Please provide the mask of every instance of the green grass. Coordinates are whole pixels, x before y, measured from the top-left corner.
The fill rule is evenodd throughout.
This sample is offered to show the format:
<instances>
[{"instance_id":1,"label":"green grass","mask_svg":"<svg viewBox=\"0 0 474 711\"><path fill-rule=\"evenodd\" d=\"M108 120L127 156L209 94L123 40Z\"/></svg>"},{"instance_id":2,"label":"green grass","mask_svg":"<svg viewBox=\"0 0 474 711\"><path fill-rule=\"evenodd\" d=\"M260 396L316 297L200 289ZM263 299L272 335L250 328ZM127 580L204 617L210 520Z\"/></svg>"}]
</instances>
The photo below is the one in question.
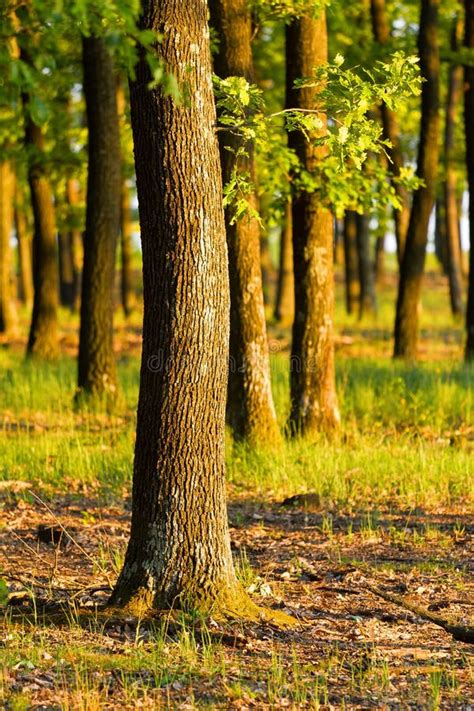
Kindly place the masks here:
<instances>
[{"instance_id":1,"label":"green grass","mask_svg":"<svg viewBox=\"0 0 474 711\"><path fill-rule=\"evenodd\" d=\"M357 506L395 504L410 507L467 502L473 495L471 452L473 444L463 432L472 421L474 370L459 363L439 362L408 366L388 360L344 358L338 361L338 388L343 424L341 436L331 443L325 440L288 442L277 451L257 451L228 443L228 479L234 490L258 496L281 497L315 490L326 504ZM65 358L53 364L25 363L16 355L3 350L0 354L0 410L3 414L0 436L0 478L31 481L34 486L47 491L93 491L108 496L122 497L129 487L132 468L136 400L138 394L139 358L123 359L119 364L122 398L113 417L98 413L73 412L72 403L75 387L75 364L73 358ZM288 405L287 356L278 353L273 359L274 390L280 422L284 426ZM12 422L21 432L11 430Z\"/></svg>"}]
</instances>

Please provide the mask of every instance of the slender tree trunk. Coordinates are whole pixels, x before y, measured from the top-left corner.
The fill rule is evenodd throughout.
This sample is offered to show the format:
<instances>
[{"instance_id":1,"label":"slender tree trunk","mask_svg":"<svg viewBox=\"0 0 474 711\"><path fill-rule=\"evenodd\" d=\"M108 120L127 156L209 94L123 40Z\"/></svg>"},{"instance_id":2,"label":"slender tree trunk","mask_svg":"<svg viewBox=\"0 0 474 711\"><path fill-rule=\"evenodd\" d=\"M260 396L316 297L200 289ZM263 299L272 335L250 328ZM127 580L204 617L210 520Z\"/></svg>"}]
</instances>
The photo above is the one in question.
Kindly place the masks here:
<instances>
[{"instance_id":1,"label":"slender tree trunk","mask_svg":"<svg viewBox=\"0 0 474 711\"><path fill-rule=\"evenodd\" d=\"M125 317L128 318L133 311L135 303L135 295L133 285L133 279L132 258L133 254L131 209L129 188L125 179L122 180L121 197L120 226L121 232L121 301Z\"/></svg>"},{"instance_id":2,"label":"slender tree trunk","mask_svg":"<svg viewBox=\"0 0 474 711\"><path fill-rule=\"evenodd\" d=\"M334 222L334 264L340 266L344 265L344 220L336 218Z\"/></svg>"},{"instance_id":3,"label":"slender tree trunk","mask_svg":"<svg viewBox=\"0 0 474 711\"><path fill-rule=\"evenodd\" d=\"M414 194L405 249L401 266L395 329L394 357L415 358L418 338L418 315L422 278L424 267L429 219L433 206L435 193L439 147L439 72L440 64L438 38L438 12L439 0L422 0L419 38L420 70L425 80L422 86L421 128L418 155L417 175L425 182Z\"/></svg>"},{"instance_id":4,"label":"slender tree trunk","mask_svg":"<svg viewBox=\"0 0 474 711\"><path fill-rule=\"evenodd\" d=\"M357 225L357 243L360 289L360 299L359 318L363 318L365 314L374 314L376 311L376 297L375 288L374 267L370 247L370 218L366 215L357 215L356 221Z\"/></svg>"},{"instance_id":5,"label":"slender tree trunk","mask_svg":"<svg viewBox=\"0 0 474 711\"><path fill-rule=\"evenodd\" d=\"M137 608L192 606L207 609L212 605L237 608L241 604L230 548L225 497L224 433L229 335L229 308L226 243L218 146L215 131L216 117L212 92L207 3L199 0L188 5L179 0L144 0L140 27L161 32L163 27L168 28L156 50L182 86L186 86L189 101L179 105L157 88L150 90L151 73L144 57L138 62L135 81L131 85L131 106L143 254L144 302L143 346L135 455L131 536L124 565L110 602Z\"/></svg>"},{"instance_id":6,"label":"slender tree trunk","mask_svg":"<svg viewBox=\"0 0 474 711\"><path fill-rule=\"evenodd\" d=\"M457 110L463 88L463 69L461 65L452 65L449 70L445 128L445 178L444 191L446 211L447 259L447 270L449 282L451 309L454 316L460 316L463 310L462 290L463 292L460 240L460 231L457 196L457 174L455 162L455 127L457 119ZM451 45L452 51L457 51L460 37L462 32L462 24L458 18L453 26Z\"/></svg>"},{"instance_id":7,"label":"slender tree trunk","mask_svg":"<svg viewBox=\"0 0 474 711\"><path fill-rule=\"evenodd\" d=\"M225 214L228 247L231 300L230 362L227 416L235 437L258 443L271 442L280 439L271 389L269 352L266 328L262 284L260 242L260 227L257 219L246 215L232 224L232 211L230 207ZM214 59L214 68L219 77L242 76L251 81L253 72L251 48L252 28L250 11L246 0L210 0L211 22L220 39L219 50ZM224 184L228 182L237 162L237 168L255 179L254 146L230 131L219 133L222 171ZM246 197L254 210L258 207L257 197L255 193ZM236 158L236 152L243 149L245 153Z\"/></svg>"},{"instance_id":8,"label":"slender tree trunk","mask_svg":"<svg viewBox=\"0 0 474 711\"><path fill-rule=\"evenodd\" d=\"M113 320L114 298L115 256L119 224L121 169L119 132L114 65L103 40L96 37L83 38L84 92L86 102L89 137L88 149L89 163L87 194L86 226L84 238L84 265L82 283L81 317L78 370L78 393L97 396L115 393L117 387L115 359L113 349Z\"/></svg>"},{"instance_id":9,"label":"slender tree trunk","mask_svg":"<svg viewBox=\"0 0 474 711\"><path fill-rule=\"evenodd\" d=\"M55 216L52 191L41 161L41 156L44 152L44 138L41 128L34 123L26 110L25 121L25 144L35 158L31 161L28 170L28 175L34 219L33 250L33 273L34 295L32 320L27 348L27 356L33 356L45 359L55 357L58 353L57 313L59 280L58 269ZM28 106L28 97L24 96L24 105Z\"/></svg>"},{"instance_id":10,"label":"slender tree trunk","mask_svg":"<svg viewBox=\"0 0 474 711\"><path fill-rule=\"evenodd\" d=\"M13 216L15 185L15 177L9 162L5 160L0 162L0 333L8 333L15 329L16 323L16 311L15 306L12 273L12 252L10 243L13 223Z\"/></svg>"},{"instance_id":11,"label":"slender tree trunk","mask_svg":"<svg viewBox=\"0 0 474 711\"><path fill-rule=\"evenodd\" d=\"M132 266L133 247L132 238L132 224L130 198L130 192L127 182L125 166L122 161L122 174L120 218L120 238L121 278L121 302L125 317L128 318L131 314L135 305L135 299L133 273ZM121 79L119 78L117 84L117 105L120 131L123 131L125 123L125 107L126 101L124 87Z\"/></svg>"},{"instance_id":12,"label":"slender tree trunk","mask_svg":"<svg viewBox=\"0 0 474 711\"><path fill-rule=\"evenodd\" d=\"M348 314L353 314L359 308L360 302L360 289L359 270L357 240L357 213L354 211L346 211L344 218L344 250L346 310Z\"/></svg>"},{"instance_id":13,"label":"slender tree trunk","mask_svg":"<svg viewBox=\"0 0 474 711\"><path fill-rule=\"evenodd\" d=\"M74 279L73 260L71 238L69 230L61 230L58 235L59 261L60 295L60 300L62 305L72 308L74 300Z\"/></svg>"},{"instance_id":14,"label":"slender tree trunk","mask_svg":"<svg viewBox=\"0 0 474 711\"><path fill-rule=\"evenodd\" d=\"M381 105L381 113L384 138L388 139L391 145L387 149L391 164L391 168L395 179L399 176L404 163L400 143L400 134L396 114L384 104ZM394 181L393 186L402 206L400 210L394 210L394 218L398 260L400 266L403 257L410 214L409 197L406 188ZM387 17L385 0L371 0L371 14L374 39L381 45L386 45L390 38L390 29Z\"/></svg>"},{"instance_id":15,"label":"slender tree trunk","mask_svg":"<svg viewBox=\"0 0 474 711\"><path fill-rule=\"evenodd\" d=\"M469 223L470 237L468 293L466 315L466 339L465 358L469 361L474 360L474 129L474 66L466 65L464 69L465 84L466 88L464 98L464 114L466 145L466 163L468 179L469 197ZM465 0L465 34L464 43L466 48L474 50L474 0Z\"/></svg>"},{"instance_id":16,"label":"slender tree trunk","mask_svg":"<svg viewBox=\"0 0 474 711\"><path fill-rule=\"evenodd\" d=\"M338 427L340 419L336 395L335 378L333 322L334 298L333 255L333 216L321 202L318 194L301 191L293 196L292 210L295 293L295 318L293 326L290 372L291 408L289 426L291 433L309 435L318 432L328 432ZM286 28L287 107L292 108L309 109L314 107L315 88L294 89L294 81L298 78L311 76L314 67L327 62L327 32L325 11L321 10L318 18L304 17L293 20ZM289 144L295 151L304 169L311 171L325 155L325 148L308 142L301 132L289 132Z\"/></svg>"},{"instance_id":17,"label":"slender tree trunk","mask_svg":"<svg viewBox=\"0 0 474 711\"><path fill-rule=\"evenodd\" d=\"M286 203L285 210L285 218L280 239L280 249L279 266L275 315L275 319L283 325L288 325L292 324L294 317L294 286L293 263L292 224L292 202L290 198Z\"/></svg>"},{"instance_id":18,"label":"slender tree trunk","mask_svg":"<svg viewBox=\"0 0 474 711\"><path fill-rule=\"evenodd\" d=\"M32 257L32 241L25 211L25 204L23 191L19 186L17 180L15 195L14 222L17 241L19 262L19 295L22 302L26 305L28 309L31 309L33 304L33 280Z\"/></svg>"},{"instance_id":19,"label":"slender tree trunk","mask_svg":"<svg viewBox=\"0 0 474 711\"><path fill-rule=\"evenodd\" d=\"M374 271L374 275L376 283L381 283L385 275L385 237L386 239L385 233L377 236L375 248Z\"/></svg>"},{"instance_id":20,"label":"slender tree trunk","mask_svg":"<svg viewBox=\"0 0 474 711\"><path fill-rule=\"evenodd\" d=\"M434 240L435 254L443 274L447 274L448 267L447 244L447 233L446 229L447 225L445 196L444 191L440 191L437 197L435 207L435 225Z\"/></svg>"},{"instance_id":21,"label":"slender tree trunk","mask_svg":"<svg viewBox=\"0 0 474 711\"><path fill-rule=\"evenodd\" d=\"M66 197L70 213L71 223L69 234L70 247L72 258L73 280L73 292L71 309L74 313L78 311L80 307L81 298L82 268L84 256L82 233L75 212L80 199L79 194L78 182L72 178L68 178L66 185Z\"/></svg>"}]
</instances>

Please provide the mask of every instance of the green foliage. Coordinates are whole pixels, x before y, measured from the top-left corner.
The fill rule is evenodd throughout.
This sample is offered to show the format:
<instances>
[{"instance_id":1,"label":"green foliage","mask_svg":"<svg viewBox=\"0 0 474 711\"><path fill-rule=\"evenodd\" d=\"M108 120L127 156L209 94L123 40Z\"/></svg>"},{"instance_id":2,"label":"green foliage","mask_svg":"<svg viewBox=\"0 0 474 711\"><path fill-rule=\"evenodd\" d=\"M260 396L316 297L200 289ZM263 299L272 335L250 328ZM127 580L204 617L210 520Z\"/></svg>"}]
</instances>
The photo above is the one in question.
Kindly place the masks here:
<instances>
[{"instance_id":1,"label":"green foliage","mask_svg":"<svg viewBox=\"0 0 474 711\"><path fill-rule=\"evenodd\" d=\"M390 62L377 61L372 69L343 67L344 59L338 54L333 62L315 69L313 76L298 79L296 88L314 89L314 108L307 110L290 109L268 114L265 107L264 91L240 77L215 80L220 129L241 135L242 142L235 154L236 169L225 191L226 204L234 203L234 219L243 215L249 207L245 196L252 192L250 176L237 168L239 160L249 155L246 146L254 144L260 157L259 165L268 165L269 169L259 176L260 189L277 197L275 209L280 208L289 189L288 176L293 175L293 189L319 193L322 202L340 216L347 208L359 210L382 209L388 204L398 209L401 205L388 179L391 170L372 157L385 152L389 144L382 138L380 125L370 110L382 102L395 111L407 97L420 94L420 79L416 57L407 57L398 52L393 55ZM326 154L311 172L304 170L287 146L281 124L282 118L287 131L300 131L314 146L324 146ZM412 189L418 184L412 170L406 168L398 180Z\"/></svg>"}]
</instances>

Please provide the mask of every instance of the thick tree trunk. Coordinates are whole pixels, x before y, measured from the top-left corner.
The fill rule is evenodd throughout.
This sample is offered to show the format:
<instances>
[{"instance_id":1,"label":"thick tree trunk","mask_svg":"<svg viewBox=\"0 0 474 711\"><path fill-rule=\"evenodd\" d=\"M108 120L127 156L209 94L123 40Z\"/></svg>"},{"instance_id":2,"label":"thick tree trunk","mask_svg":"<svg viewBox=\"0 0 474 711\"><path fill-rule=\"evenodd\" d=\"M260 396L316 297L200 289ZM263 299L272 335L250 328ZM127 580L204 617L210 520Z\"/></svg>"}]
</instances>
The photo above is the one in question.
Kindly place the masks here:
<instances>
[{"instance_id":1,"label":"thick tree trunk","mask_svg":"<svg viewBox=\"0 0 474 711\"><path fill-rule=\"evenodd\" d=\"M14 209L15 177L9 162L5 160L0 162L0 333L8 333L15 329L16 321L16 314L13 285L12 264L11 236L13 224Z\"/></svg>"},{"instance_id":2,"label":"thick tree trunk","mask_svg":"<svg viewBox=\"0 0 474 711\"><path fill-rule=\"evenodd\" d=\"M117 387L115 359L113 349L113 321L115 262L116 245L119 227L121 168L119 130L116 97L116 82L113 62L103 40L96 37L83 38L84 92L86 103L89 136L88 147L89 164L87 194L86 226L84 238L84 265L82 281L81 317L78 369L78 383L79 393L95 396L114 395Z\"/></svg>"},{"instance_id":3,"label":"thick tree trunk","mask_svg":"<svg viewBox=\"0 0 474 711\"><path fill-rule=\"evenodd\" d=\"M359 319L368 314L374 314L376 311L376 296L375 287L374 268L370 246L370 218L366 215L357 214L357 243L360 289L360 298Z\"/></svg>"},{"instance_id":4,"label":"thick tree trunk","mask_svg":"<svg viewBox=\"0 0 474 711\"><path fill-rule=\"evenodd\" d=\"M346 211L344 218L344 248L345 282L346 310L348 314L354 314L360 305L359 259L357 245L357 213L354 211Z\"/></svg>"},{"instance_id":5,"label":"thick tree trunk","mask_svg":"<svg viewBox=\"0 0 474 711\"><path fill-rule=\"evenodd\" d=\"M383 103L381 109L382 124L384 137L389 140L391 145L386 149L391 162L391 167L394 177L398 177L404 164L400 143L400 134L396 114ZM406 237L410 215L409 197L406 188L394 181L393 186L402 206L400 210L394 210L394 219L398 261L401 266L405 246ZM387 17L385 0L371 0L371 14L374 39L381 45L386 45L390 38L390 29Z\"/></svg>"},{"instance_id":6,"label":"thick tree trunk","mask_svg":"<svg viewBox=\"0 0 474 711\"><path fill-rule=\"evenodd\" d=\"M228 208L225 216L228 247L231 302L230 359L227 417L236 438L262 444L278 440L280 436L272 397L269 354L262 285L260 242L261 232L258 220L247 215L232 224L232 209ZM214 59L214 68L219 77L240 76L252 81L253 72L251 48L252 29L251 16L246 0L210 0L211 22L220 39L219 50ZM222 171L224 184L229 181L238 159L237 168L255 179L254 146L231 131L223 131L219 134ZM257 208L257 197L255 193L246 196L253 209ZM246 152L236 159L236 152L242 149Z\"/></svg>"},{"instance_id":7,"label":"thick tree trunk","mask_svg":"<svg viewBox=\"0 0 474 711\"><path fill-rule=\"evenodd\" d=\"M447 260L447 270L449 282L451 310L454 316L460 316L463 311L462 261L460 243L460 230L457 194L457 174L455 160L455 127L457 119L457 110L463 88L463 68L459 65L452 65L449 70L445 128L445 177L444 192L446 212ZM457 52L462 29L462 23L456 19L452 34L451 49Z\"/></svg>"},{"instance_id":8,"label":"thick tree trunk","mask_svg":"<svg viewBox=\"0 0 474 711\"><path fill-rule=\"evenodd\" d=\"M292 202L290 198L286 203L285 210L285 218L280 237L280 247L279 266L275 312L275 319L283 326L292 325L294 317L294 288L292 226Z\"/></svg>"},{"instance_id":9,"label":"thick tree trunk","mask_svg":"<svg viewBox=\"0 0 474 711\"><path fill-rule=\"evenodd\" d=\"M40 159L44 149L44 138L41 128L35 125L27 113L25 117L25 143L28 149L33 149L31 155L37 157L29 164L28 175L34 219L33 250L33 273L34 295L32 320L27 348L27 355L42 358L52 358L58 354L57 310L58 304L58 289L59 283L55 216L52 191ZM24 102L26 106L29 100L26 96Z\"/></svg>"},{"instance_id":10,"label":"thick tree trunk","mask_svg":"<svg viewBox=\"0 0 474 711\"><path fill-rule=\"evenodd\" d=\"M126 318L130 316L133 311L135 304L135 294L133 286L133 279L132 258L133 254L131 209L129 188L125 179L122 180L121 197L120 228L121 234L121 299L123 311Z\"/></svg>"},{"instance_id":11,"label":"thick tree trunk","mask_svg":"<svg viewBox=\"0 0 474 711\"><path fill-rule=\"evenodd\" d=\"M333 218L330 212L321 202L318 194L301 191L294 195L292 209L295 294L295 317L293 327L290 372L291 408L289 424L290 433L308 435L320 432L329 432L338 427L340 419L336 396L335 377L333 321L334 299L333 258ZM314 107L315 88L294 89L294 81L298 78L311 76L314 67L327 62L327 33L325 13L322 9L318 18L304 17L293 20L286 30L287 108L310 109ZM304 169L311 171L319 160L324 160L325 148L308 142L301 132L289 132L289 144L295 151Z\"/></svg>"},{"instance_id":12,"label":"thick tree trunk","mask_svg":"<svg viewBox=\"0 0 474 711\"><path fill-rule=\"evenodd\" d=\"M474 360L474 129L474 66L466 65L464 69L465 84L466 88L464 98L464 114L466 145L466 163L468 179L469 197L469 221L470 239L468 296L466 314L466 339L465 358L469 361ZM465 0L465 47L474 50L474 0Z\"/></svg>"},{"instance_id":13,"label":"thick tree trunk","mask_svg":"<svg viewBox=\"0 0 474 711\"><path fill-rule=\"evenodd\" d=\"M135 455L131 536L124 565L110 602L133 607L215 607L241 604L230 548L225 497L224 433L229 339L229 289L220 161L215 128L216 120L211 79L207 3L199 0L188 5L179 0L144 0L141 27L158 31L168 28L156 50L186 91L189 102L178 104L158 88L148 89L152 77L144 56L136 67L136 79L131 85L131 106L143 255L144 302L143 346Z\"/></svg>"},{"instance_id":14,"label":"thick tree trunk","mask_svg":"<svg viewBox=\"0 0 474 711\"><path fill-rule=\"evenodd\" d=\"M25 210L25 203L23 191L16 182L14 220L18 251L19 263L19 297L29 310L33 303L33 295L34 291L33 286L32 249L32 242Z\"/></svg>"},{"instance_id":15,"label":"thick tree trunk","mask_svg":"<svg viewBox=\"0 0 474 711\"><path fill-rule=\"evenodd\" d=\"M440 64L438 38L438 12L439 0L422 0L419 38L420 70L425 80L422 86L421 128L418 155L417 175L425 182L414 194L404 254L400 271L400 279L395 326L395 357L416 358L418 334L418 315L422 278L424 267L429 219L432 211L435 193L439 151L439 74Z\"/></svg>"}]
</instances>

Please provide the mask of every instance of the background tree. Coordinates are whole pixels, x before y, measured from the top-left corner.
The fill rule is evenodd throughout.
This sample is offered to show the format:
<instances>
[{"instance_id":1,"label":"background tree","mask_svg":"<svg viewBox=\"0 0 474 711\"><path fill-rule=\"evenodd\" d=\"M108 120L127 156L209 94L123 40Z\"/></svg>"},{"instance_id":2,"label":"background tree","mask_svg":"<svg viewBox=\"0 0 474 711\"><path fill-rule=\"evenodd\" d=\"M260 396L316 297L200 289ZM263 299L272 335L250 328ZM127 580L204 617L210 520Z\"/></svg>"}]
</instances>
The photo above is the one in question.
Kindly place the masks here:
<instances>
[{"instance_id":1,"label":"background tree","mask_svg":"<svg viewBox=\"0 0 474 711\"><path fill-rule=\"evenodd\" d=\"M293 326L290 371L291 410L289 424L291 432L308 435L337 428L340 420L337 402L335 380L333 329L334 288L333 277L333 217L317 193L300 188L294 192L292 209L295 292L295 317ZM307 15L294 20L288 25L286 39L287 87L287 107L308 110L314 109L315 88L295 89L295 79L312 76L314 67L328 61L326 12L322 10L317 18ZM295 152L305 170L311 173L326 154L326 148L307 141L303 133L295 131L289 133L289 145ZM321 114L321 134L326 130L325 115Z\"/></svg>"},{"instance_id":2,"label":"background tree","mask_svg":"<svg viewBox=\"0 0 474 711\"><path fill-rule=\"evenodd\" d=\"M261 233L258 215L258 204L255 188L251 187L243 197L251 209L242 216L237 216L232 206L227 208L225 216L228 248L231 302L230 359L227 413L228 420L236 437L258 443L272 442L279 438L279 434L271 389L270 366L262 284L260 245ZM247 0L210 0L211 24L219 37L219 47L214 59L215 72L223 79L233 76L252 82L253 70L251 43L252 35L251 15ZM222 171L224 184L231 183L236 172L249 177L255 185L254 146L240 134L222 128L219 134Z\"/></svg>"},{"instance_id":3,"label":"background tree","mask_svg":"<svg viewBox=\"0 0 474 711\"><path fill-rule=\"evenodd\" d=\"M395 325L395 342L394 353L395 357L416 358L418 332L418 315L421 287L425 258L429 220L434 202L439 150L439 76L440 66L438 36L438 12L439 0L422 0L419 34L420 69L425 81L422 86L422 103L421 124L418 154L417 176L425 183L417 189L414 194L404 253L400 271L400 278Z\"/></svg>"},{"instance_id":4,"label":"background tree","mask_svg":"<svg viewBox=\"0 0 474 711\"><path fill-rule=\"evenodd\" d=\"M464 106L464 114L466 145L466 160L469 194L469 220L470 242L468 293L466 315L466 337L465 358L469 361L474 360L474 235L474 105L474 65L466 63L464 70L465 83ZM465 0L465 26L464 45L469 50L474 50L474 0Z\"/></svg>"},{"instance_id":5,"label":"background tree","mask_svg":"<svg viewBox=\"0 0 474 711\"><path fill-rule=\"evenodd\" d=\"M123 82L119 78L117 88L117 105L121 137L122 151L122 176L120 210L120 238L121 278L121 302L126 319L130 316L135 306L135 297L133 271L132 211L131 206L130 188L128 184L129 167L124 156L132 153L128 149L127 141L128 135L127 131L126 100Z\"/></svg>"},{"instance_id":6,"label":"background tree","mask_svg":"<svg viewBox=\"0 0 474 711\"><path fill-rule=\"evenodd\" d=\"M389 142L387 150L391 163L394 178L393 185L400 202L400 208L393 211L394 219L398 261L401 265L404 251L410 213L409 195L405 186L397 180L402 172L404 165L404 161L400 143L400 132L396 113L388 107L383 101L380 108L384 135ZM385 0L370 0L370 8L374 40L379 44L380 49L384 48L390 43L391 35L390 25L388 20Z\"/></svg>"},{"instance_id":7,"label":"background tree","mask_svg":"<svg viewBox=\"0 0 474 711\"><path fill-rule=\"evenodd\" d=\"M24 189L17 178L16 184L14 210L14 221L17 243L19 275L19 293L20 299L24 302L28 309L31 309L33 302L33 282L32 259L32 244L30 226L28 223L24 193Z\"/></svg>"},{"instance_id":8,"label":"background tree","mask_svg":"<svg viewBox=\"0 0 474 711\"><path fill-rule=\"evenodd\" d=\"M348 314L353 314L356 310L360 302L359 256L357 245L357 235L358 231L357 218L357 213L353 210L347 210L344 217L343 232L344 242L345 292L346 310Z\"/></svg>"},{"instance_id":9,"label":"background tree","mask_svg":"<svg viewBox=\"0 0 474 711\"><path fill-rule=\"evenodd\" d=\"M0 164L0 333L8 333L14 328L16 321L14 302L12 252L10 243L13 224L13 210L15 187L15 177L9 160L2 160Z\"/></svg>"},{"instance_id":10,"label":"background tree","mask_svg":"<svg viewBox=\"0 0 474 711\"><path fill-rule=\"evenodd\" d=\"M88 149L89 163L87 194L86 225L84 237L84 266L82 280L81 319L78 367L78 382L79 392L94 395L112 394L117 390L116 369L113 348L113 324L115 256L119 224L121 177L120 142L116 97L116 82L114 65L104 40L98 37L91 36L83 38L84 87L89 135Z\"/></svg>"},{"instance_id":11,"label":"background tree","mask_svg":"<svg viewBox=\"0 0 474 711\"><path fill-rule=\"evenodd\" d=\"M460 229L458 206L458 183L455 157L455 130L459 105L463 88L463 69L461 65L452 62L448 70L448 87L446 103L444 146L444 195L446 230L446 262L449 284L451 307L454 316L460 316L463 312L463 286ZM453 24L451 43L452 52L457 52L460 38L462 34L462 24L459 18L456 18Z\"/></svg>"},{"instance_id":12,"label":"background tree","mask_svg":"<svg viewBox=\"0 0 474 711\"><path fill-rule=\"evenodd\" d=\"M43 358L55 357L58 352L57 316L59 279L58 268L56 234L56 224L52 191L44 165L44 135L42 129L32 118L29 96L24 94L23 101L25 108L25 143L29 156L28 176L34 220L33 247L33 273L34 295L32 319L27 348L27 355Z\"/></svg>"},{"instance_id":13,"label":"background tree","mask_svg":"<svg viewBox=\"0 0 474 711\"><path fill-rule=\"evenodd\" d=\"M286 199L284 223L281 229L280 244L279 263L277 289L274 317L281 325L288 325L292 324L294 317L294 290L292 225L292 203L291 199Z\"/></svg>"}]
</instances>

